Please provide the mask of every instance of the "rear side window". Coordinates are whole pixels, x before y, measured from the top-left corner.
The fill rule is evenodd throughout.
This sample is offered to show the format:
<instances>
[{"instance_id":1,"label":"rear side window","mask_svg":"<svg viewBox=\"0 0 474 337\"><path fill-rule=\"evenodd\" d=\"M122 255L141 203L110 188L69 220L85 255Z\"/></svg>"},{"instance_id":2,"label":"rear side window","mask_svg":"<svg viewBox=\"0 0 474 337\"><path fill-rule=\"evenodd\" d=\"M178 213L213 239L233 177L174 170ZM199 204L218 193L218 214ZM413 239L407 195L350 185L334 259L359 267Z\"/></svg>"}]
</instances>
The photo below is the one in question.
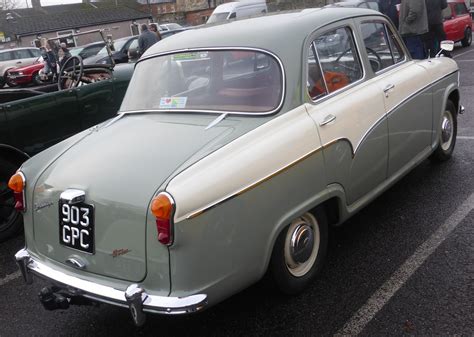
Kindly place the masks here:
<instances>
[{"instance_id":1,"label":"rear side window","mask_svg":"<svg viewBox=\"0 0 474 337\"><path fill-rule=\"evenodd\" d=\"M397 63L404 59L402 50L398 42L395 37L395 35L385 23L379 22L365 22L361 24L361 29L363 37L365 50L370 64L373 71L376 72L380 71Z\"/></svg>"},{"instance_id":2,"label":"rear side window","mask_svg":"<svg viewBox=\"0 0 474 337\"><path fill-rule=\"evenodd\" d=\"M361 64L356 50L353 36L351 30L347 27L342 27L326 33L316 38L311 45L308 54L308 63L307 86L310 97L314 100L345 87L354 82L362 78L363 74Z\"/></svg>"},{"instance_id":3,"label":"rear side window","mask_svg":"<svg viewBox=\"0 0 474 337\"><path fill-rule=\"evenodd\" d=\"M13 59L13 55L12 55L11 51L6 51L8 52L4 52L0 53L0 62L3 61L8 61Z\"/></svg>"}]
</instances>

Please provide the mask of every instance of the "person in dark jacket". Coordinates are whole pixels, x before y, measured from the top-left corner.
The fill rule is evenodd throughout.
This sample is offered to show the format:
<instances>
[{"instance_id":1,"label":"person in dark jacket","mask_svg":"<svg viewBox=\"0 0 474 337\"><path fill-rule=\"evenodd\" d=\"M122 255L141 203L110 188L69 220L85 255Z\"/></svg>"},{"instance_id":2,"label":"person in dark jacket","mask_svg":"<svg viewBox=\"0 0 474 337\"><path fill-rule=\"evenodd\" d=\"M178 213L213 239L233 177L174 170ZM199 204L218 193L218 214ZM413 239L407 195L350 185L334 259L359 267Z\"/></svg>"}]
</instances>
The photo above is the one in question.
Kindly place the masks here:
<instances>
[{"instance_id":1,"label":"person in dark jacket","mask_svg":"<svg viewBox=\"0 0 474 337\"><path fill-rule=\"evenodd\" d=\"M440 42L446 39L446 34L444 30L443 21L443 17L442 12L447 6L447 0L425 0L427 9L429 31L426 36L425 43L426 49L433 58L440 49Z\"/></svg>"},{"instance_id":2,"label":"person in dark jacket","mask_svg":"<svg viewBox=\"0 0 474 337\"><path fill-rule=\"evenodd\" d=\"M148 30L148 26L146 24L142 24L141 26L142 32L139 37L138 40L138 50L139 56L143 55L145 51L155 43L159 40L156 34Z\"/></svg>"},{"instance_id":3,"label":"person in dark jacket","mask_svg":"<svg viewBox=\"0 0 474 337\"><path fill-rule=\"evenodd\" d=\"M400 4L400 0L380 0L379 4L380 6L380 10L381 12L389 17L397 29L398 29L399 23L399 18L398 11L396 6Z\"/></svg>"}]
</instances>

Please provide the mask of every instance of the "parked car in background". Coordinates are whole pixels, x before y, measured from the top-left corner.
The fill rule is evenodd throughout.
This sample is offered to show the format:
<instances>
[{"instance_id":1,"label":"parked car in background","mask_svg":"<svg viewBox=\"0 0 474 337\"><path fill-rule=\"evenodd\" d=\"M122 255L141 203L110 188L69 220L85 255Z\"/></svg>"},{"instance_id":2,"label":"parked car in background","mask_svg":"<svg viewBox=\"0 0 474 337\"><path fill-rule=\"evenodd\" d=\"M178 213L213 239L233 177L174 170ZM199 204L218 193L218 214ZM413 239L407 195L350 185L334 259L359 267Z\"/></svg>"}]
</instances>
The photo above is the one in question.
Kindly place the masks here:
<instances>
[{"instance_id":1,"label":"parked car in background","mask_svg":"<svg viewBox=\"0 0 474 337\"><path fill-rule=\"evenodd\" d=\"M385 16L370 9L333 7L286 12L189 30L151 46L135 65L135 70L116 119L67 139L24 163L9 183L24 214L26 246L15 255L26 283L31 283L33 275L46 279L50 285L41 290L40 300L47 309L63 309L75 303L103 302L129 308L135 324L143 325L146 313L183 314L198 311L225 299L268 274L283 292L295 294L311 284L323 265L328 244L328 228L344 222L428 157L441 162L450 158L456 142L457 116L461 111L458 66L452 58L444 57L413 61L400 36ZM378 36L365 32L379 31Z\"/></svg>"},{"instance_id":2,"label":"parked car in background","mask_svg":"<svg viewBox=\"0 0 474 337\"><path fill-rule=\"evenodd\" d=\"M0 88L4 87L6 80L7 71L12 68L24 66L32 64L41 56L40 50L37 48L33 48L28 47L24 48L20 48L0 50Z\"/></svg>"},{"instance_id":3,"label":"parked car in background","mask_svg":"<svg viewBox=\"0 0 474 337\"><path fill-rule=\"evenodd\" d=\"M444 21L444 29L446 33L447 39L453 41L458 42L460 41L463 47L467 47L471 45L472 41L472 18L468 8L463 0L448 0L448 7L443 11Z\"/></svg>"},{"instance_id":4,"label":"parked car in background","mask_svg":"<svg viewBox=\"0 0 474 337\"><path fill-rule=\"evenodd\" d=\"M114 41L112 55L113 59L116 64L121 63L128 63L128 51L133 41L138 40L138 35L121 38ZM112 64L106 48L105 46L94 56L88 57L84 62L85 65L102 64Z\"/></svg>"},{"instance_id":5,"label":"parked car in background","mask_svg":"<svg viewBox=\"0 0 474 337\"><path fill-rule=\"evenodd\" d=\"M106 42L102 41L98 41L100 42L95 42L91 43L81 46L70 49L71 56L76 56L76 55L80 56L83 60L89 57L97 55L97 54L100 50L104 48Z\"/></svg>"},{"instance_id":6,"label":"parked car in background","mask_svg":"<svg viewBox=\"0 0 474 337\"><path fill-rule=\"evenodd\" d=\"M378 11L380 11L380 7L377 1L373 1L353 0L337 0L339 1L333 3L327 6L349 7L365 8L372 9Z\"/></svg>"},{"instance_id":7,"label":"parked car in background","mask_svg":"<svg viewBox=\"0 0 474 337\"><path fill-rule=\"evenodd\" d=\"M133 65L124 64L116 65L113 69L108 65L82 66L77 57L71 58L70 69L63 74L71 79L47 85L30 89L16 89L6 88L0 91L0 242L19 232L22 227L22 216L14 209L15 201L14 196L7 187L9 176L15 172L26 159L74 134L114 116L119 108L133 70Z\"/></svg>"},{"instance_id":8,"label":"parked car in background","mask_svg":"<svg viewBox=\"0 0 474 337\"><path fill-rule=\"evenodd\" d=\"M134 42L133 40L128 49L128 61L131 62L135 62L137 61L139 57L138 50L138 39L134 40ZM164 39L171 36L181 32L185 30L184 28L180 28L182 29L160 31L161 38Z\"/></svg>"},{"instance_id":9,"label":"parked car in background","mask_svg":"<svg viewBox=\"0 0 474 337\"><path fill-rule=\"evenodd\" d=\"M218 5L214 10L211 15L206 22L207 24L219 22L223 22L227 20L234 19L239 19L259 14L266 13L268 9L267 10L266 0L249 0L245 1L237 1L225 3Z\"/></svg>"},{"instance_id":10,"label":"parked car in background","mask_svg":"<svg viewBox=\"0 0 474 337\"><path fill-rule=\"evenodd\" d=\"M175 23L164 23L166 24L162 24L158 25L158 29L160 32L178 30L184 30L185 28L179 24Z\"/></svg>"},{"instance_id":11,"label":"parked car in background","mask_svg":"<svg viewBox=\"0 0 474 337\"><path fill-rule=\"evenodd\" d=\"M33 64L27 66L14 68L9 69L6 74L5 79L6 82L9 87L24 86L31 84L38 85L44 84L42 79L40 73L44 66L43 58L39 57Z\"/></svg>"}]
</instances>

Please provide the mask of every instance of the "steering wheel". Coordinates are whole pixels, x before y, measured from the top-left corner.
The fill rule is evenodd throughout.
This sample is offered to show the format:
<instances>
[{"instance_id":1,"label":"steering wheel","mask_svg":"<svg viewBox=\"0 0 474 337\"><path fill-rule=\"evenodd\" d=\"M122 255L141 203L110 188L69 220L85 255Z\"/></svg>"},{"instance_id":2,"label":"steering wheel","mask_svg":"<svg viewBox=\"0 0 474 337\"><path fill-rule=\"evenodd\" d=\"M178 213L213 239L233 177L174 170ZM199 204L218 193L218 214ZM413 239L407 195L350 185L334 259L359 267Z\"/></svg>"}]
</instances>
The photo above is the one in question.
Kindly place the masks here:
<instances>
[{"instance_id":1,"label":"steering wheel","mask_svg":"<svg viewBox=\"0 0 474 337\"><path fill-rule=\"evenodd\" d=\"M355 66L353 67L350 66L341 61L341 60L348 52L352 52L352 48L349 48L344 51L336 58L334 62L338 64L340 67L348 70L353 72L357 72L358 70Z\"/></svg>"},{"instance_id":2,"label":"steering wheel","mask_svg":"<svg viewBox=\"0 0 474 337\"><path fill-rule=\"evenodd\" d=\"M376 58L376 60L369 58L369 61L374 72L376 72L382 69L382 60L380 56L372 49L368 47L366 47L366 50L368 55L371 54L375 56Z\"/></svg>"},{"instance_id":3,"label":"steering wheel","mask_svg":"<svg viewBox=\"0 0 474 337\"><path fill-rule=\"evenodd\" d=\"M66 89L70 89L78 86L81 81L82 76L84 71L84 67L81 56L72 56L64 63L60 70L58 81L58 89L61 90Z\"/></svg>"}]
</instances>

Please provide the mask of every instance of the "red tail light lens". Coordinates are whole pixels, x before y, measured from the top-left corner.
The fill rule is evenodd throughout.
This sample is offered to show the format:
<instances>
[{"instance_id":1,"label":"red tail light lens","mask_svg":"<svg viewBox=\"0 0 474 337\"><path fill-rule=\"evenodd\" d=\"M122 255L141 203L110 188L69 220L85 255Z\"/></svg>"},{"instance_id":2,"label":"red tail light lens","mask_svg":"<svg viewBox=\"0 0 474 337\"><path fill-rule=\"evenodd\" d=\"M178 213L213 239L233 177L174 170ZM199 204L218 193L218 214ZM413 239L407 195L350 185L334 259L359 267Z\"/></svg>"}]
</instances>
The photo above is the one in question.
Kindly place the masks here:
<instances>
[{"instance_id":1,"label":"red tail light lens","mask_svg":"<svg viewBox=\"0 0 474 337\"><path fill-rule=\"evenodd\" d=\"M158 235L157 238L160 243L167 245L171 245L173 242L173 224L172 220L174 213L175 208L175 204L173 198L169 194L165 192L160 192L152 201L151 206L151 210L152 214L156 217L156 223Z\"/></svg>"},{"instance_id":2,"label":"red tail light lens","mask_svg":"<svg viewBox=\"0 0 474 337\"><path fill-rule=\"evenodd\" d=\"M26 209L26 204L24 192L26 181L25 176L20 172L18 172L12 176L9 181L8 186L13 191L15 202L15 206L14 206L17 211L25 211Z\"/></svg>"}]
</instances>

